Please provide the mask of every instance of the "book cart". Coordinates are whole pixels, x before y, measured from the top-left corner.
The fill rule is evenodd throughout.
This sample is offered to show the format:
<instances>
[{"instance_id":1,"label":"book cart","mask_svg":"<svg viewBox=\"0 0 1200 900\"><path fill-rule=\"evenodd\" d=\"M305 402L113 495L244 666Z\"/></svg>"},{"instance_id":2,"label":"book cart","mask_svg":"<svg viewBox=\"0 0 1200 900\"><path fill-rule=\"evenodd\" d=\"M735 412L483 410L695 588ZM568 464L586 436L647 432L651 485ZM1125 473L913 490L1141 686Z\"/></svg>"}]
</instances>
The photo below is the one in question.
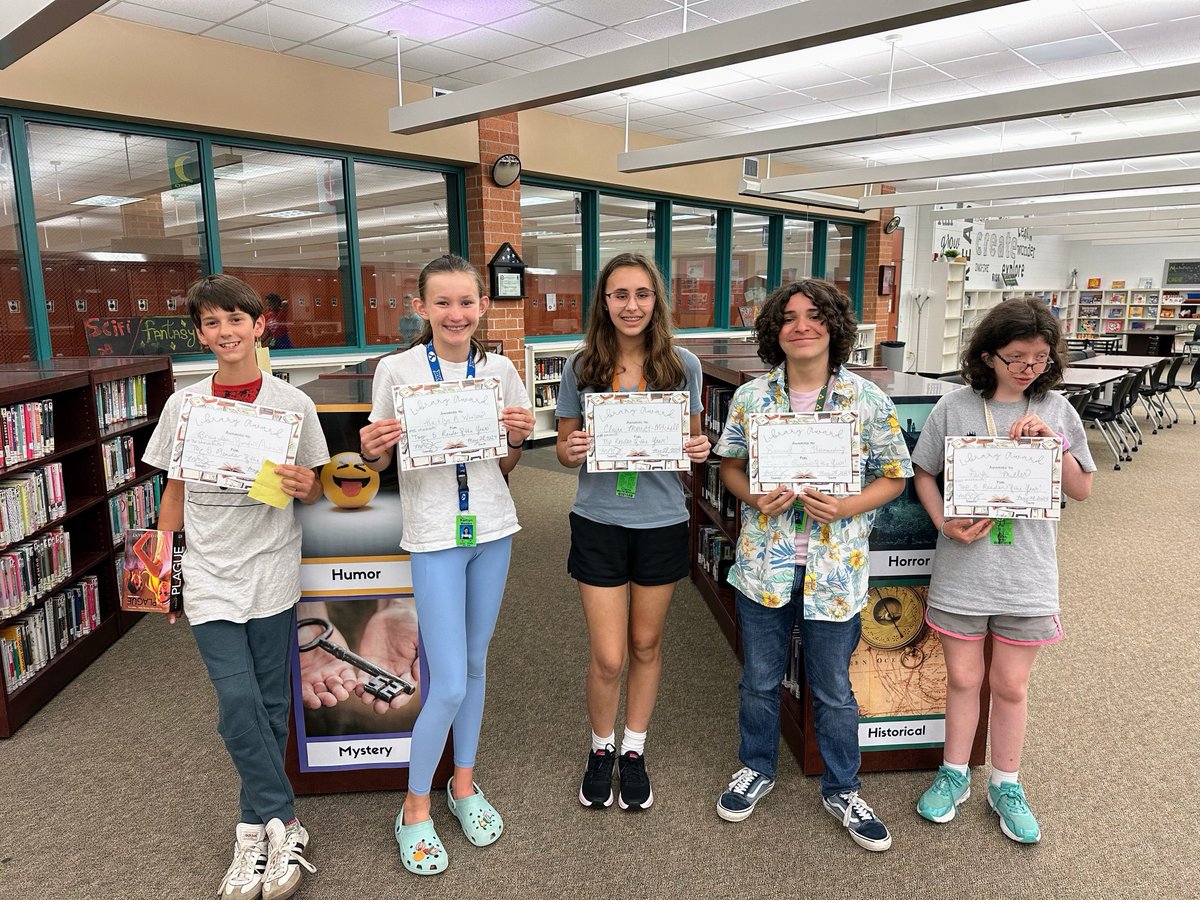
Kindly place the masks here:
<instances>
[{"instance_id":1,"label":"book cart","mask_svg":"<svg viewBox=\"0 0 1200 900\"><path fill-rule=\"evenodd\" d=\"M7 431L25 435L24 459L0 458L0 487L41 477L39 471L59 467L59 504L47 514L30 510L37 503L7 509L9 524L15 526L0 555L20 554L21 549L61 534L64 553L43 553L34 572L35 587L0 614L0 637L10 640L0 704L0 737L9 737L140 618L119 610L116 567L123 536L112 514L125 494L141 490L157 500L152 486L159 473L139 460L163 405L174 388L169 357L133 358L65 358L0 366L0 408L21 411L19 420L10 417ZM156 502L143 511L156 519ZM41 421L33 414L41 407Z\"/></svg>"},{"instance_id":2,"label":"book cart","mask_svg":"<svg viewBox=\"0 0 1200 900\"><path fill-rule=\"evenodd\" d=\"M860 709L859 732L863 771L935 768L942 763L946 677L938 634L924 625L924 608L937 533L919 502L911 479L902 496L878 511L870 543L871 573L868 603L861 615L885 627L889 640L860 641L851 661L851 678ZM743 656L733 590L727 582L740 526L739 502L725 490L719 479L720 458L713 454L707 462L694 466L691 480L692 580L739 659ZM802 650L796 638L782 694L780 731L806 774L817 775L824 769L813 729L812 700L803 676ZM910 452L937 398L960 386L879 368L861 368L854 372L879 386L895 403L900 425ZM743 355L711 356L700 355L703 373L704 427L715 448L736 388L769 370L757 357ZM972 746L970 765L984 763L987 716L983 715ZM981 692L981 709L988 710L989 697L986 682Z\"/></svg>"}]
</instances>

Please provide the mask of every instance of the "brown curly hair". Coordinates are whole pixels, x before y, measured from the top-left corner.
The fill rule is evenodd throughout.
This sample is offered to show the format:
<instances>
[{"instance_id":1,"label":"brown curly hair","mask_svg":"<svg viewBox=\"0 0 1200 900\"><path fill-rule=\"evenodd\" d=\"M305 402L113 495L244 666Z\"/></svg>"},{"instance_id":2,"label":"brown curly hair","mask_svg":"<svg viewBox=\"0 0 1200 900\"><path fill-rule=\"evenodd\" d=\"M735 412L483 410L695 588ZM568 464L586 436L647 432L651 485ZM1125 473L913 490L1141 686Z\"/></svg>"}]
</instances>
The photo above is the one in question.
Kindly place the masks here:
<instances>
[{"instance_id":1,"label":"brown curly hair","mask_svg":"<svg viewBox=\"0 0 1200 900\"><path fill-rule=\"evenodd\" d=\"M755 319L754 334L759 343L758 356L773 368L787 359L779 343L779 335L784 323L784 312L792 296L800 292L811 300L829 334L829 372L833 373L848 360L857 340L857 323L851 310L851 299L832 283L824 280L805 278L780 287L769 296Z\"/></svg>"},{"instance_id":2,"label":"brown curly hair","mask_svg":"<svg viewBox=\"0 0 1200 900\"><path fill-rule=\"evenodd\" d=\"M1015 298L1005 301L990 310L973 330L970 341L961 357L961 373L966 383L988 400L996 393L997 380L994 372L983 357L993 357L999 349L1016 340L1031 340L1041 337L1049 344L1052 365L1026 388L1025 394L1032 399L1039 399L1060 382L1065 362L1065 346L1058 320L1045 303L1035 298Z\"/></svg>"}]
</instances>

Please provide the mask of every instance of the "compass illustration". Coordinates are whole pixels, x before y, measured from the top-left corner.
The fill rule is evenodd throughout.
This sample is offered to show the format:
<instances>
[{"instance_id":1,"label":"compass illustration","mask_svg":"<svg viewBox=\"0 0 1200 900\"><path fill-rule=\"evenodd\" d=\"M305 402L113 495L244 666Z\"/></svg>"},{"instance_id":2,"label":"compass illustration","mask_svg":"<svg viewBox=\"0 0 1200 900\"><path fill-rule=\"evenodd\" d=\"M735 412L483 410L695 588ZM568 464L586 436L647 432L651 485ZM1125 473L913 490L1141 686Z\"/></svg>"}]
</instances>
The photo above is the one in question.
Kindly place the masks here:
<instances>
[{"instance_id":1,"label":"compass illustration","mask_svg":"<svg viewBox=\"0 0 1200 900\"><path fill-rule=\"evenodd\" d=\"M921 637L925 628L924 616L925 602L921 593L916 587L900 585L889 585L869 589L867 605L862 614L862 638L869 645L878 649L895 650L909 647Z\"/></svg>"}]
</instances>

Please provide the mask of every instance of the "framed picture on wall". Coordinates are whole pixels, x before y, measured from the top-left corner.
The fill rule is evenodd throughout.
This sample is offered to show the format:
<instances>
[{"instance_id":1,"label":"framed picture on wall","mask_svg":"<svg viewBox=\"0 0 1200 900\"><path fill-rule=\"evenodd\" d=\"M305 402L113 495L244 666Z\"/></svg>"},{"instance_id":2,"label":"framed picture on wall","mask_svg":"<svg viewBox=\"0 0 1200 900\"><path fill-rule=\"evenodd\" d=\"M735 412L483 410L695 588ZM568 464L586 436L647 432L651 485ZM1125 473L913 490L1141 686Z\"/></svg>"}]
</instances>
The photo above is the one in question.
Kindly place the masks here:
<instances>
[{"instance_id":1,"label":"framed picture on wall","mask_svg":"<svg viewBox=\"0 0 1200 900\"><path fill-rule=\"evenodd\" d=\"M895 273L896 269L895 265L881 265L879 268L879 274L878 295L883 296L893 296L895 285Z\"/></svg>"}]
</instances>

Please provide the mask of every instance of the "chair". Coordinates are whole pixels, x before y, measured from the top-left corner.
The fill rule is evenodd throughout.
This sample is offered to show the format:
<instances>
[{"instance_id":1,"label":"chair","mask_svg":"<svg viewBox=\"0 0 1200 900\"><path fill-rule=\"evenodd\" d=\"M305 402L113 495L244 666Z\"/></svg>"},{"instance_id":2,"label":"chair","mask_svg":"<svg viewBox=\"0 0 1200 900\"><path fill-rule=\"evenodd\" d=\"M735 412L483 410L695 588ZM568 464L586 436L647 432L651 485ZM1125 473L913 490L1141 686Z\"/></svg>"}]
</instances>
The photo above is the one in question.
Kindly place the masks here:
<instances>
[{"instance_id":1,"label":"chair","mask_svg":"<svg viewBox=\"0 0 1200 900\"><path fill-rule=\"evenodd\" d=\"M1200 324L1197 324L1193 330L1192 337L1183 343L1183 350L1187 359L1191 360L1196 349L1200 347Z\"/></svg>"},{"instance_id":2,"label":"chair","mask_svg":"<svg viewBox=\"0 0 1200 900\"><path fill-rule=\"evenodd\" d=\"M1171 363L1170 358L1163 358L1160 362L1154 365L1151 370L1148 383L1140 385L1138 389L1138 397L1141 401L1147 414L1147 422L1152 423L1152 434L1156 434L1160 428L1170 427L1171 423L1164 407L1160 405L1158 398L1164 372Z\"/></svg>"},{"instance_id":3,"label":"chair","mask_svg":"<svg viewBox=\"0 0 1200 900\"><path fill-rule=\"evenodd\" d=\"M1073 349L1068 351L1067 358L1069 363L1074 362L1088 358L1087 356L1086 349Z\"/></svg>"},{"instance_id":4,"label":"chair","mask_svg":"<svg viewBox=\"0 0 1200 900\"><path fill-rule=\"evenodd\" d=\"M1193 417L1193 425L1197 424L1197 418L1196 411L1192 408L1187 396L1187 392L1194 392L1198 390L1198 382L1200 382L1200 362L1193 363L1190 375L1190 381L1182 382L1178 381L1178 375L1172 381L1172 387L1180 392L1182 398Z\"/></svg>"},{"instance_id":5,"label":"chair","mask_svg":"<svg viewBox=\"0 0 1200 900\"><path fill-rule=\"evenodd\" d=\"M1167 425L1168 429L1179 422L1178 413L1168 394L1176 387L1175 381L1184 360L1184 356L1176 356L1171 359L1170 364L1165 373L1159 380L1155 400L1165 413L1169 410L1170 420Z\"/></svg>"},{"instance_id":6,"label":"chair","mask_svg":"<svg viewBox=\"0 0 1200 900\"><path fill-rule=\"evenodd\" d=\"M1128 374L1117 381L1114 387L1110 404L1086 403L1080 415L1083 421L1091 423L1099 430L1115 459L1114 470L1120 471L1122 460L1131 461L1130 449L1126 444L1121 424L1122 417L1128 408L1127 403L1135 391L1145 369Z\"/></svg>"},{"instance_id":7,"label":"chair","mask_svg":"<svg viewBox=\"0 0 1200 900\"><path fill-rule=\"evenodd\" d=\"M1084 349L1085 359L1093 358L1098 355L1096 351L1093 347L1090 346Z\"/></svg>"},{"instance_id":8,"label":"chair","mask_svg":"<svg viewBox=\"0 0 1200 900\"><path fill-rule=\"evenodd\" d=\"M960 373L951 373L939 377L937 380L962 385L966 384L965 380Z\"/></svg>"}]
</instances>

